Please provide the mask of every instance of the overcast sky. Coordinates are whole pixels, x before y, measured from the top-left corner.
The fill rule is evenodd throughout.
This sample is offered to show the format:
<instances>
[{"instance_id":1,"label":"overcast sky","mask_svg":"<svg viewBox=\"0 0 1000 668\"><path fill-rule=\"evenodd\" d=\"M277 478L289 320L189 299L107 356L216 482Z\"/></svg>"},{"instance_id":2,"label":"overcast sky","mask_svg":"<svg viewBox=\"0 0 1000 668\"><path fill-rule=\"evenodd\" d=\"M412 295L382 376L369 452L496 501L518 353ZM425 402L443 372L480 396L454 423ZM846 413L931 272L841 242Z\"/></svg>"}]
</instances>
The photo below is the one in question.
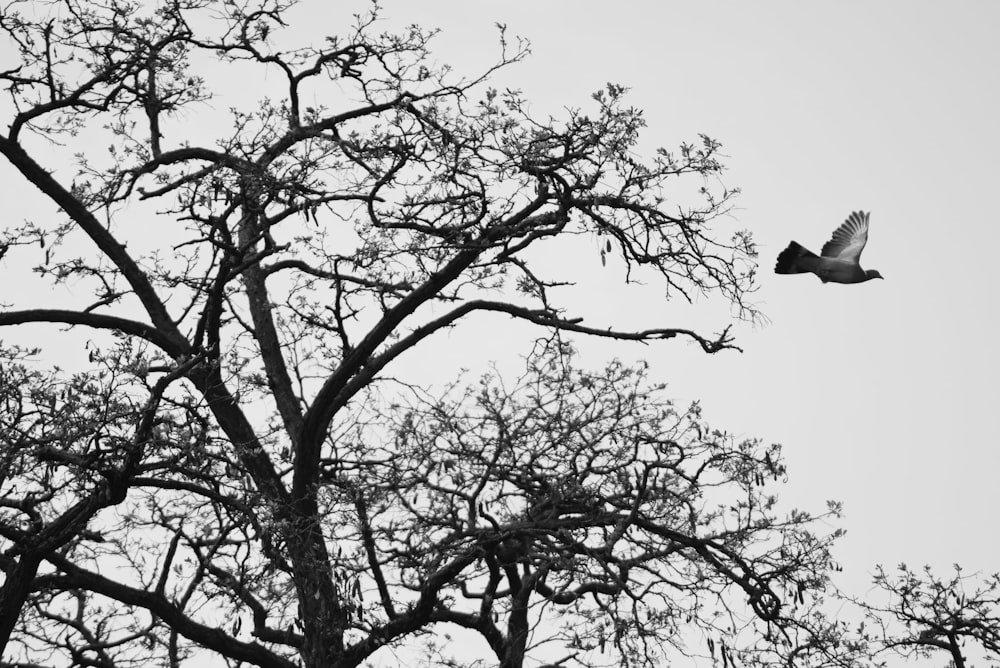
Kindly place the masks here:
<instances>
[{"instance_id":1,"label":"overcast sky","mask_svg":"<svg viewBox=\"0 0 1000 668\"><path fill-rule=\"evenodd\" d=\"M785 445L791 478L783 495L788 504L821 512L827 498L845 502L847 534L838 551L848 584L863 587L875 563L946 566L957 561L971 570L998 571L997 403L1000 353L994 340L998 306L995 290L1000 227L993 194L1000 176L1000 96L998 90L1000 3L992 2L580 2L495 2L385 0L386 29L412 23L443 29L434 49L441 61L473 76L498 55L496 21L532 42L532 57L502 74L496 85L521 88L539 116L560 115L565 107L586 106L590 93L611 81L631 87L630 103L646 110L644 148L672 147L703 132L723 143L729 169L724 184L743 189L731 217L719 225L753 230L761 251L761 286L754 299L769 321L735 329L745 353L725 352L710 357L678 339L649 346L581 344L587 366L601 366L611 355L648 359L680 404L700 398L707 419L719 428ZM585 286L589 324L639 322L646 326L696 327L708 335L726 325L732 315L725 303L701 300L690 309L654 290L624 289L613 261L605 271L593 271ZM887 279L851 286L825 285L812 276L774 276L774 257L793 238L817 252L852 210L871 211L871 233L861 264L879 270ZM308 17L334 34L346 28L342 14ZM469 358L484 359L483 349L456 335ZM594 255L560 258L570 269L597 260ZM362 12L368 3L355 0L341 4ZM405 361L407 365L429 364L430 355ZM501 338L487 340L503 356ZM0 174L11 184L9 165Z\"/></svg>"},{"instance_id":2,"label":"overcast sky","mask_svg":"<svg viewBox=\"0 0 1000 668\"><path fill-rule=\"evenodd\" d=\"M610 80L631 87L630 102L646 111L645 145L674 146L703 132L723 142L729 168L724 183L743 190L728 225L752 229L760 246L761 284L756 301L770 322L736 329L743 352L705 356L694 346L675 341L649 346L582 346L588 364L599 365L610 355L646 357L680 403L701 398L706 417L718 427L785 445L791 477L783 496L789 504L820 511L826 498L845 502L847 534L837 552L845 566L845 586L864 588L875 563L947 566L957 561L970 570L998 571L997 405L1000 356L996 343L999 225L994 193L1000 178L999 3L991 2L547 2L511 0L502 3L430 2L385 1L386 26L414 22L443 29L435 52L460 70L488 63L496 54L496 21L533 42L530 60L509 70L500 83L523 89L537 113L557 115L564 106L586 106L589 94ZM813 276L774 276L774 257L793 238L817 252L851 210L871 211L871 232L861 264L881 271L887 280L847 286L823 284ZM702 300L691 310L649 291L621 290L620 277L608 268L590 288L610 319L661 312L663 326L697 326L716 332L730 315L724 306Z\"/></svg>"}]
</instances>

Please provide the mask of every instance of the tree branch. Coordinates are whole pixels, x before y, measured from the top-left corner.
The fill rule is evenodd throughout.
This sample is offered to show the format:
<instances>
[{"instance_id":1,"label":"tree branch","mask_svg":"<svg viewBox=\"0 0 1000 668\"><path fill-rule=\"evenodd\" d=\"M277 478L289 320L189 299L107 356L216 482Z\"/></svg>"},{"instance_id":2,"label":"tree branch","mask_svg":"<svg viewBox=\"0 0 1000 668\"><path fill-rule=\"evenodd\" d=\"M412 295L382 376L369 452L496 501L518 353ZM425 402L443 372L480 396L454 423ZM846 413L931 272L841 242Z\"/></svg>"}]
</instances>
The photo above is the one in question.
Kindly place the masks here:
<instances>
[{"instance_id":1,"label":"tree branch","mask_svg":"<svg viewBox=\"0 0 1000 668\"><path fill-rule=\"evenodd\" d=\"M94 242L101 251L118 267L143 305L153 324L170 343L170 349L188 352L190 345L177 328L148 278L118 241L77 198L54 179L48 171L32 159L20 145L0 135L0 152L34 185L65 211Z\"/></svg>"},{"instance_id":2,"label":"tree branch","mask_svg":"<svg viewBox=\"0 0 1000 668\"><path fill-rule=\"evenodd\" d=\"M40 576L35 583L35 588L41 590L52 588L61 590L76 589L86 589L128 605L144 608L160 618L181 635L227 657L267 668L294 668L297 664L276 654L259 644L238 641L219 629L194 621L164 597L144 590L133 588L83 569L58 553L48 553L44 558L65 574Z\"/></svg>"},{"instance_id":3,"label":"tree branch","mask_svg":"<svg viewBox=\"0 0 1000 668\"><path fill-rule=\"evenodd\" d=\"M172 357L177 358L188 352L185 347L178 346L176 340L154 326L121 317L59 309L32 309L20 311L0 311L0 326L47 322L64 324L73 326L80 325L98 329L106 329L136 336L152 343Z\"/></svg>"}]
</instances>

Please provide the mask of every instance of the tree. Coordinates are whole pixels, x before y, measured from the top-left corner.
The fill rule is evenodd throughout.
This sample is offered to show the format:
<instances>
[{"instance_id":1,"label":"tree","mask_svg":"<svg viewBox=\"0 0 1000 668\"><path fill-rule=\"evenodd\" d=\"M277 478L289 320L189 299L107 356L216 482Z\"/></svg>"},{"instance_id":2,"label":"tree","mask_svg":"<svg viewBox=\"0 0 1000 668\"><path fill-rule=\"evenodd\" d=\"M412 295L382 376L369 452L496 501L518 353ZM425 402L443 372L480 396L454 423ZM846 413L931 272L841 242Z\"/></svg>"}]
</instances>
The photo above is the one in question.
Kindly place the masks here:
<instances>
[{"instance_id":1,"label":"tree","mask_svg":"<svg viewBox=\"0 0 1000 668\"><path fill-rule=\"evenodd\" d=\"M49 324L87 330L86 360L75 373L44 365L44 349L6 344L1 378L2 430L0 638L8 665L181 665L211 652L233 666L354 666L420 647L442 663L474 660L448 651L441 628L462 628L502 667L549 660L561 665L652 664L669 648L729 660L740 643L781 643L805 628L794 604L826 589L832 535L817 535L806 512L780 516L767 485L785 475L779 449L709 429L696 406L679 411L640 369L615 363L596 373L577 368L570 336L640 341L685 338L709 354L735 347L726 329L714 337L652 321L641 331L587 323L559 306L566 282L548 278L553 254L588 236L631 277L656 278L672 294L717 293L748 315L755 248L745 231L721 240L712 225L734 194L711 186L721 169L716 142L705 137L642 163L635 155L643 115L624 104L625 89L611 84L561 121L533 119L519 92L489 89L488 78L528 53L500 29L501 59L472 80L429 66L429 33L414 26L399 34L375 32L377 10L360 17L351 32L306 47L289 27L295 3L176 0L149 2L9 2L0 23L21 64L1 73L14 108L0 150L22 179L61 211L4 230L5 263L33 263L36 276L54 286L72 284L76 303L41 309L26 298L2 306L0 326ZM514 318L537 332L522 377L512 384L495 375L439 393L393 373L395 362L437 335L482 316ZM244 80L282 82L221 122L209 112L235 72ZM63 147L76 155L76 174L60 180L43 162Z\"/></svg>"},{"instance_id":2,"label":"tree","mask_svg":"<svg viewBox=\"0 0 1000 668\"><path fill-rule=\"evenodd\" d=\"M879 566L873 579L878 592L887 595L885 604L869 600L857 602L867 614L861 633L875 643L880 652L910 657L926 658L944 655L953 668L966 668L969 660L983 657L996 666L1000 660L1000 573L979 579L966 574L955 564L953 574L943 579L926 566L920 574L901 563L896 574L892 576Z\"/></svg>"}]
</instances>

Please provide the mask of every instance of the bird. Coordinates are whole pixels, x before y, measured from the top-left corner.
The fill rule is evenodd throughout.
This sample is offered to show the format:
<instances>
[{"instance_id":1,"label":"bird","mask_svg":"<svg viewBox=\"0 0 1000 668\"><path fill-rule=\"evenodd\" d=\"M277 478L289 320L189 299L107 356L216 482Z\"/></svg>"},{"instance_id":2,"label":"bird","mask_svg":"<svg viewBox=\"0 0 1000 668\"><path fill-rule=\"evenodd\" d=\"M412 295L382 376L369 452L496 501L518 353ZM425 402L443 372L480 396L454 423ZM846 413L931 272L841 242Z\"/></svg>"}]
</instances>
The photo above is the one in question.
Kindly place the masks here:
<instances>
[{"instance_id":1,"label":"bird","mask_svg":"<svg viewBox=\"0 0 1000 668\"><path fill-rule=\"evenodd\" d=\"M884 278L877 270L865 270L859 265L860 256L867 242L869 225L869 213L859 211L851 213L844 223L834 231L831 239L823 247L820 256L812 252L793 240L778 256L774 273L781 274L813 273L824 283L831 282L849 284Z\"/></svg>"}]
</instances>

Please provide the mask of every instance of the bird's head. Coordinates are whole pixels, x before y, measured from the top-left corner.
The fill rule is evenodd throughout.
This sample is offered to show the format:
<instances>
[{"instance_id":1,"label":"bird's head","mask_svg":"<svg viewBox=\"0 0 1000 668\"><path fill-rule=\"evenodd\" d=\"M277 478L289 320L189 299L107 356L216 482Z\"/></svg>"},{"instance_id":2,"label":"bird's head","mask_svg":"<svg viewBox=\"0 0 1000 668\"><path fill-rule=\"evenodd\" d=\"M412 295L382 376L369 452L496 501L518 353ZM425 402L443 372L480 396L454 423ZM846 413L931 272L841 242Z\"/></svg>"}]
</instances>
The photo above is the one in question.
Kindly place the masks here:
<instances>
[{"instance_id":1,"label":"bird's head","mask_svg":"<svg viewBox=\"0 0 1000 668\"><path fill-rule=\"evenodd\" d=\"M866 270L866 280L877 279L884 279L880 272L876 270Z\"/></svg>"}]
</instances>

